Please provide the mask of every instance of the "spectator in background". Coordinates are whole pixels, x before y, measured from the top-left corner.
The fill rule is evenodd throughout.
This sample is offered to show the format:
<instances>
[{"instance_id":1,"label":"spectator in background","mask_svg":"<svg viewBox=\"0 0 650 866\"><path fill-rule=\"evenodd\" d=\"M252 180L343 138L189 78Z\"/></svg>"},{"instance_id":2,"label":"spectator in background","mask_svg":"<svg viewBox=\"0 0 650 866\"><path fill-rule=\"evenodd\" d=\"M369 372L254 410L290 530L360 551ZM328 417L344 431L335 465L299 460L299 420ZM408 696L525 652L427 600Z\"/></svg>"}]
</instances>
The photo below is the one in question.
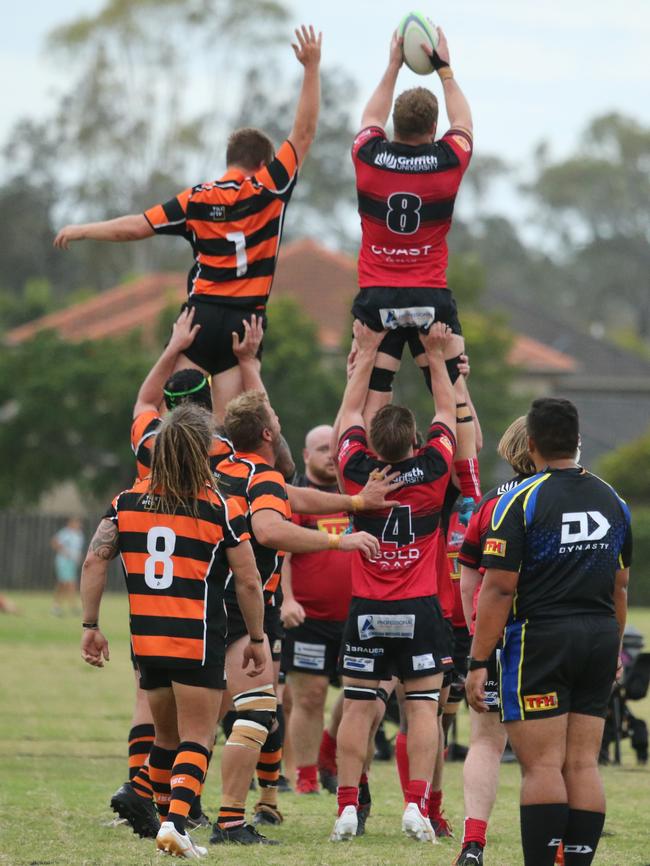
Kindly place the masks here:
<instances>
[{"instance_id":1,"label":"spectator in background","mask_svg":"<svg viewBox=\"0 0 650 866\"><path fill-rule=\"evenodd\" d=\"M51 545L55 552L54 566L56 578L56 585L53 602L52 615L59 616L63 615L66 604L72 612L78 613L77 591L81 559L83 554L84 540L80 519L73 517L51 538Z\"/></svg>"}]
</instances>

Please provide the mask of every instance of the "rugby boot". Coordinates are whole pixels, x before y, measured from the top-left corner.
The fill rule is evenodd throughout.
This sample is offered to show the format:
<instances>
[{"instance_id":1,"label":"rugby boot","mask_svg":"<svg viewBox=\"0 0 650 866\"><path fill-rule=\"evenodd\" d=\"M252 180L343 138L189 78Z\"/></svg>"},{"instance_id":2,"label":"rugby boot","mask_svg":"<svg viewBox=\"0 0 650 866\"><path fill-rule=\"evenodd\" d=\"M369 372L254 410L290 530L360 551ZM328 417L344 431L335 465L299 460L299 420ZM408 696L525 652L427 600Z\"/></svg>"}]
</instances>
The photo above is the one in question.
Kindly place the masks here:
<instances>
[{"instance_id":1,"label":"rugby boot","mask_svg":"<svg viewBox=\"0 0 650 866\"><path fill-rule=\"evenodd\" d=\"M283 816L277 807L259 802L255 806L252 822L255 827L261 824L278 825L284 822Z\"/></svg>"},{"instance_id":2,"label":"rugby boot","mask_svg":"<svg viewBox=\"0 0 650 866\"><path fill-rule=\"evenodd\" d=\"M365 833L366 821L370 815L371 807L371 803L366 803L364 804L359 804L357 811L357 825L356 836L363 836Z\"/></svg>"},{"instance_id":3,"label":"rugby boot","mask_svg":"<svg viewBox=\"0 0 650 866\"><path fill-rule=\"evenodd\" d=\"M436 838L453 838L454 834L450 823L443 813L433 818L433 816L430 820L436 836Z\"/></svg>"},{"instance_id":4,"label":"rugby boot","mask_svg":"<svg viewBox=\"0 0 650 866\"><path fill-rule=\"evenodd\" d=\"M318 783L310 779L297 779L295 790L297 794L320 794Z\"/></svg>"},{"instance_id":5,"label":"rugby boot","mask_svg":"<svg viewBox=\"0 0 650 866\"><path fill-rule=\"evenodd\" d=\"M319 766L319 771L318 769L320 783L322 787L330 793L335 794L337 793L338 779L336 769L336 767L332 768L325 766Z\"/></svg>"},{"instance_id":6,"label":"rugby boot","mask_svg":"<svg viewBox=\"0 0 650 866\"><path fill-rule=\"evenodd\" d=\"M156 846L158 850L176 857L188 859L199 859L207 854L207 849L196 845L194 843L187 833L179 833L172 822L168 821L162 823L156 837Z\"/></svg>"},{"instance_id":7,"label":"rugby boot","mask_svg":"<svg viewBox=\"0 0 650 866\"><path fill-rule=\"evenodd\" d=\"M198 829L211 826L211 819L202 811L195 816L189 815L186 823L189 830Z\"/></svg>"},{"instance_id":8,"label":"rugby boot","mask_svg":"<svg viewBox=\"0 0 650 866\"><path fill-rule=\"evenodd\" d=\"M111 807L122 819L126 820L136 834L143 838L156 838L161 826L152 800L141 797L134 791L130 783L126 782L114 794L110 802Z\"/></svg>"},{"instance_id":9,"label":"rugby boot","mask_svg":"<svg viewBox=\"0 0 650 866\"><path fill-rule=\"evenodd\" d=\"M209 841L212 844L228 844L251 845L255 844L272 845L280 845L279 841L267 838L261 834L250 824L245 824L226 830L221 829L216 822L213 826L213 831Z\"/></svg>"},{"instance_id":10,"label":"rugby boot","mask_svg":"<svg viewBox=\"0 0 650 866\"><path fill-rule=\"evenodd\" d=\"M435 833L429 819L422 815L416 803L408 803L404 811L402 819L402 830L408 837L418 841L436 843Z\"/></svg>"},{"instance_id":11,"label":"rugby boot","mask_svg":"<svg viewBox=\"0 0 650 866\"><path fill-rule=\"evenodd\" d=\"M277 789L279 793L292 793L293 789L289 781L285 776L281 774L278 779Z\"/></svg>"},{"instance_id":12,"label":"rugby boot","mask_svg":"<svg viewBox=\"0 0 650 866\"><path fill-rule=\"evenodd\" d=\"M483 866L483 849L477 842L471 842L464 847L455 862L455 866Z\"/></svg>"},{"instance_id":13,"label":"rugby boot","mask_svg":"<svg viewBox=\"0 0 650 866\"><path fill-rule=\"evenodd\" d=\"M337 819L330 837L330 841L335 842L347 841L353 838L356 834L358 826L357 808L352 805L348 805L343 810L341 814Z\"/></svg>"}]
</instances>

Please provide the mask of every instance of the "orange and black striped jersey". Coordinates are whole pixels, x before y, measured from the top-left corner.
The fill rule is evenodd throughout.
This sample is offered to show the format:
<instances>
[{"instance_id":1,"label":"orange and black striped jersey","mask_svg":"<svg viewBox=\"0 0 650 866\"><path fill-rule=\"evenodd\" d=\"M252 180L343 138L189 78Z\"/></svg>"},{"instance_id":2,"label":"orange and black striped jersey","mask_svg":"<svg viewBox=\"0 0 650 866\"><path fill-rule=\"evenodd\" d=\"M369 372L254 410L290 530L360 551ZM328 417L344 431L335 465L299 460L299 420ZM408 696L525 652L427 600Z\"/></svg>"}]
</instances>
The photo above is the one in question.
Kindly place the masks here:
<instances>
[{"instance_id":1,"label":"orange and black striped jersey","mask_svg":"<svg viewBox=\"0 0 650 866\"><path fill-rule=\"evenodd\" d=\"M134 419L131 430L131 447L136 459L137 478L142 479L150 474L154 438L158 431L163 419L156 411L150 410L141 413ZM214 465L234 453L234 449L231 442L222 434L214 433L210 453L210 463Z\"/></svg>"},{"instance_id":2,"label":"orange and black striped jersey","mask_svg":"<svg viewBox=\"0 0 650 866\"><path fill-rule=\"evenodd\" d=\"M290 519L292 515L285 481L281 473L266 463L258 454L235 452L234 455L220 462L213 470L219 491L229 499L233 499L247 514L252 544L256 562L262 581L265 603L272 606L278 603L277 594L279 590L284 552L264 546L256 540L251 527L251 519L254 514L265 509L277 511L283 518ZM234 589L231 580L226 587L226 601L230 604L237 604Z\"/></svg>"},{"instance_id":3,"label":"orange and black striped jersey","mask_svg":"<svg viewBox=\"0 0 650 866\"><path fill-rule=\"evenodd\" d=\"M150 480L142 480L116 497L105 516L117 525L119 533L118 544L124 570L129 598L132 647L135 658L147 664L183 667L212 666L221 662L225 647L226 623L223 601L224 589L229 572L226 550L250 539L245 517L235 501L229 501L208 485L198 498L198 517L188 509L179 509L173 514L155 510L157 495L150 490Z\"/></svg>"},{"instance_id":4,"label":"orange and black striped jersey","mask_svg":"<svg viewBox=\"0 0 650 866\"><path fill-rule=\"evenodd\" d=\"M298 163L294 146L287 140L281 146L270 164L250 177L237 170L230 170L218 180L198 185L185 190L167 202L148 209L144 214L156 234L182 235L193 246L194 264L188 276L188 294L247 309L259 309L265 306L270 292L281 238L285 209L297 181Z\"/></svg>"}]
</instances>

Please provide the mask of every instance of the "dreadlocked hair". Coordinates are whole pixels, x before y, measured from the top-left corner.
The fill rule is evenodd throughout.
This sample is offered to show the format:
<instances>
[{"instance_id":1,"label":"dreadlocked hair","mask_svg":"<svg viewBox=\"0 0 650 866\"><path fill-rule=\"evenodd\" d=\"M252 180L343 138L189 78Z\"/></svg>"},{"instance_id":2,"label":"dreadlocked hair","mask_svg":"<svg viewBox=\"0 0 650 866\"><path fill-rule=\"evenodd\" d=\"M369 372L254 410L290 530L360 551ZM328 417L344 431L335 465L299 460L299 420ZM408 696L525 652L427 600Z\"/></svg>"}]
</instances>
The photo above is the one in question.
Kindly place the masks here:
<instances>
[{"instance_id":1,"label":"dreadlocked hair","mask_svg":"<svg viewBox=\"0 0 650 866\"><path fill-rule=\"evenodd\" d=\"M162 423L155 438L152 461L150 491L157 491L152 509L174 513L180 508L189 510L194 516L198 516L198 505L197 498L206 485L212 483L212 475L209 463L209 451L213 434L213 420L211 414L197 405L185 402L168 414Z\"/></svg>"}]
</instances>

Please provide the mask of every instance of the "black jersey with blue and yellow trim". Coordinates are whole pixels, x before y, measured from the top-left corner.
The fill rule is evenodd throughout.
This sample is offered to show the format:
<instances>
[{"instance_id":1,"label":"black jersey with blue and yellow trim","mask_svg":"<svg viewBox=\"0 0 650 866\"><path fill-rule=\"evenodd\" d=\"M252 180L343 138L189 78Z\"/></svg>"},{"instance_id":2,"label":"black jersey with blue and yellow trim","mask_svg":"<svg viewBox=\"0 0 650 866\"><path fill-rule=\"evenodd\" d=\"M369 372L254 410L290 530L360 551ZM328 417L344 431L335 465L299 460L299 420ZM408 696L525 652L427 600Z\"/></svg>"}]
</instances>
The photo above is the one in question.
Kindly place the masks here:
<instances>
[{"instance_id":1,"label":"black jersey with blue and yellow trim","mask_svg":"<svg viewBox=\"0 0 650 866\"><path fill-rule=\"evenodd\" d=\"M519 580L513 604L513 620L584 614L614 615L614 587L616 570L630 566L632 550L631 517L627 505L610 485L582 468L550 469L532 476L504 494L496 504L492 516L490 532L484 541L482 567L519 572Z\"/></svg>"}]
</instances>

